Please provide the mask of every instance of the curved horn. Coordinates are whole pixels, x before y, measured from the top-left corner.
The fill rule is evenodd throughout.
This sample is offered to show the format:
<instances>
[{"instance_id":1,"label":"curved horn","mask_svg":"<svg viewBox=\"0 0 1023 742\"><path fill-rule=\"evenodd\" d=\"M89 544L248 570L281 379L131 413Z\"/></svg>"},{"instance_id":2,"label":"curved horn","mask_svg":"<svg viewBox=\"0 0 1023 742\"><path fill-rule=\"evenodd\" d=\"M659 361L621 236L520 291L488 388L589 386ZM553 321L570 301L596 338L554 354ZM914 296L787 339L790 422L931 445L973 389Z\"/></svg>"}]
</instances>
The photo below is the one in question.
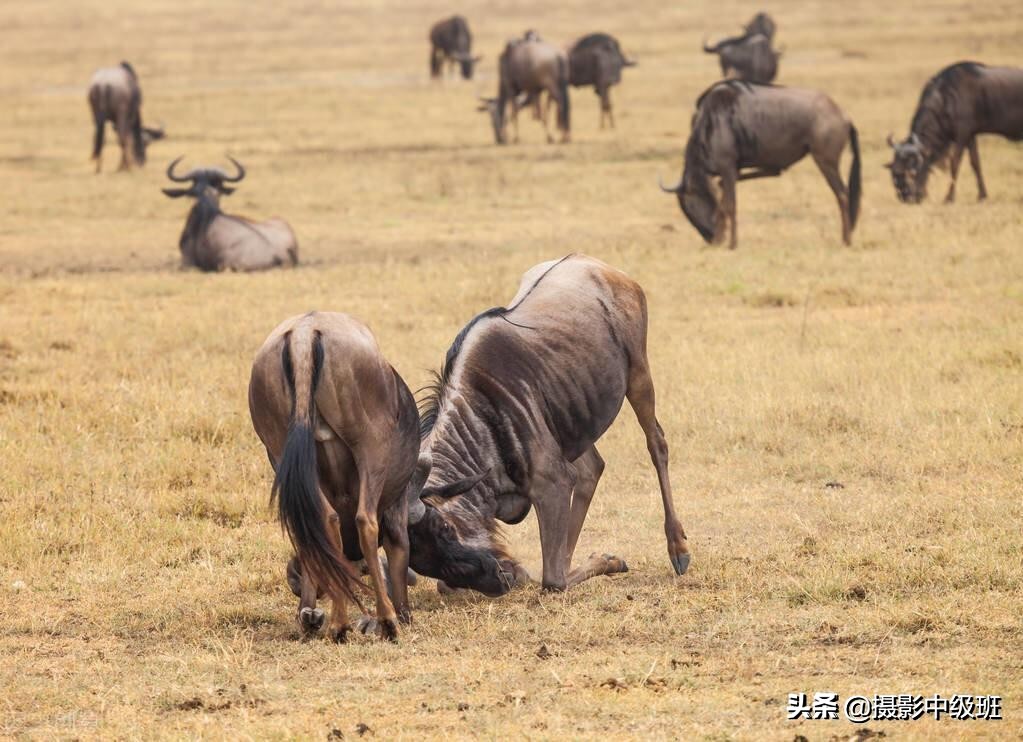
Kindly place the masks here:
<instances>
[{"instance_id":1,"label":"curved horn","mask_svg":"<svg viewBox=\"0 0 1023 742\"><path fill-rule=\"evenodd\" d=\"M245 168L235 159L229 155L226 155L227 159L231 161L237 170L237 174L232 177L225 174L222 179L225 182L239 182L245 177L246 173Z\"/></svg>"},{"instance_id":2,"label":"curved horn","mask_svg":"<svg viewBox=\"0 0 1023 742\"><path fill-rule=\"evenodd\" d=\"M185 157L182 155L177 158L170 163L167 169L166 174L169 179L174 182L187 182L191 179L187 175L183 176L176 176L173 171L176 165Z\"/></svg>"},{"instance_id":3,"label":"curved horn","mask_svg":"<svg viewBox=\"0 0 1023 742\"><path fill-rule=\"evenodd\" d=\"M677 193L681 190L682 186L682 179L681 177L675 186L669 187L665 186L659 174L658 179L658 183L662 191L669 193Z\"/></svg>"},{"instance_id":4,"label":"curved horn","mask_svg":"<svg viewBox=\"0 0 1023 742\"><path fill-rule=\"evenodd\" d=\"M889 133L886 140L888 145L893 149L897 149L897 145L891 133Z\"/></svg>"},{"instance_id":5,"label":"curved horn","mask_svg":"<svg viewBox=\"0 0 1023 742\"><path fill-rule=\"evenodd\" d=\"M919 147L921 143L919 138L916 132L912 132L910 138L910 143L918 147Z\"/></svg>"},{"instance_id":6,"label":"curved horn","mask_svg":"<svg viewBox=\"0 0 1023 742\"><path fill-rule=\"evenodd\" d=\"M712 47L708 46L707 40L708 39L704 38L703 43L703 48L704 52L709 53L713 53L717 52L717 47Z\"/></svg>"},{"instance_id":7,"label":"curved horn","mask_svg":"<svg viewBox=\"0 0 1023 742\"><path fill-rule=\"evenodd\" d=\"M406 496L408 504L408 523L412 525L420 521L425 514L425 506L420 497L424 485L432 468L432 455L426 452L419 455L414 472L407 485Z\"/></svg>"}]
</instances>

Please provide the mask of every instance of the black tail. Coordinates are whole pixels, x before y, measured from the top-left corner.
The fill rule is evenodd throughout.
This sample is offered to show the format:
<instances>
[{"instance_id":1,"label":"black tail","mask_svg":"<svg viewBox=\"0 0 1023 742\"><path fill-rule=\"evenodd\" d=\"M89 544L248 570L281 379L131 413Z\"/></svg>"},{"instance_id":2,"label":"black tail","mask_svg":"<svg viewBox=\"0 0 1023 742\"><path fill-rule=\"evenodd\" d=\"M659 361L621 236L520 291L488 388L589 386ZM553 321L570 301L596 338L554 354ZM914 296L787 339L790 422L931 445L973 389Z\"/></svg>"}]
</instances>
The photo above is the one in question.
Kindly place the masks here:
<instances>
[{"instance_id":1,"label":"black tail","mask_svg":"<svg viewBox=\"0 0 1023 742\"><path fill-rule=\"evenodd\" d=\"M558 110L558 125L561 130L566 133L570 132L570 101L568 88L569 86L569 76L568 63L566 59L562 58L559 61L559 71L558 88L560 103Z\"/></svg>"},{"instance_id":2,"label":"black tail","mask_svg":"<svg viewBox=\"0 0 1023 742\"><path fill-rule=\"evenodd\" d=\"M146 159L146 144L142 135L141 104L141 92L136 84L132 91L130 102L131 128L131 134L133 145L133 153L136 164L143 165Z\"/></svg>"},{"instance_id":3,"label":"black tail","mask_svg":"<svg viewBox=\"0 0 1023 742\"><path fill-rule=\"evenodd\" d=\"M96 87L90 88L89 101L93 115L95 127L94 141L92 155L92 159L99 159L104 145L104 141L106 117L105 109L101 98L102 94L101 88Z\"/></svg>"},{"instance_id":4,"label":"black tail","mask_svg":"<svg viewBox=\"0 0 1023 742\"><path fill-rule=\"evenodd\" d=\"M858 216L862 191L861 184L861 162L857 128L850 122L850 140L853 157L849 177L849 213L850 231L855 228Z\"/></svg>"},{"instance_id":5,"label":"black tail","mask_svg":"<svg viewBox=\"0 0 1023 742\"><path fill-rule=\"evenodd\" d=\"M292 419L271 492L271 503L276 496L280 522L287 533L302 563L315 576L321 587L332 587L363 608L355 592L355 587L364 588L356 573L336 550L327 531L328 527L318 486L317 444L314 435L314 397L323 366L324 354L320 333L313 331L312 338L313 367L310 380L296 380L290 347L294 333L286 334L282 354L282 366L293 401Z\"/></svg>"}]
</instances>

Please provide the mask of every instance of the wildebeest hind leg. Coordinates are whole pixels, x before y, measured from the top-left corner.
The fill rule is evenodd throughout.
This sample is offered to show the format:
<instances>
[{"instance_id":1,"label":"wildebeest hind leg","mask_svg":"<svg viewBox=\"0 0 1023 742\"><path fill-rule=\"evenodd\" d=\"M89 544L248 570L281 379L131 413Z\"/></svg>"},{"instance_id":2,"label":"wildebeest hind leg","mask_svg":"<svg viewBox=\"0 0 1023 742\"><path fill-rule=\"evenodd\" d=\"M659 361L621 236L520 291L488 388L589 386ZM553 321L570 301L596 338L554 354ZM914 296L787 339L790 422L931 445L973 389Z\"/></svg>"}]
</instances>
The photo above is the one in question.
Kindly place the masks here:
<instances>
[{"instance_id":1,"label":"wildebeest hind leg","mask_svg":"<svg viewBox=\"0 0 1023 742\"><path fill-rule=\"evenodd\" d=\"M381 636L391 640L397 640L397 615L388 593L378 553L379 538L378 507L382 489L382 483L372 474L372 462L359 461L359 502L356 517L356 522L361 547L369 572L375 597L378 626ZM402 566L402 582L404 582L404 571L407 567L407 555Z\"/></svg>"},{"instance_id":2,"label":"wildebeest hind leg","mask_svg":"<svg viewBox=\"0 0 1023 742\"><path fill-rule=\"evenodd\" d=\"M648 451L657 473L665 517L664 526L669 557L675 572L680 575L686 573L690 560L686 535L675 511L668 469L668 449L664 434L655 416L655 391L646 358L645 346L635 355L629 377L626 395L646 436Z\"/></svg>"},{"instance_id":3,"label":"wildebeest hind leg","mask_svg":"<svg viewBox=\"0 0 1023 742\"><path fill-rule=\"evenodd\" d=\"M411 619L408 597L408 586L409 542L405 517L399 513L400 508L394 507L391 512L385 513L382 519L383 533L383 546L386 554L390 596L399 620L403 623L409 623Z\"/></svg>"},{"instance_id":4,"label":"wildebeest hind leg","mask_svg":"<svg viewBox=\"0 0 1023 742\"><path fill-rule=\"evenodd\" d=\"M591 501L606 464L595 447L591 447L573 463L577 474L576 482L572 495L572 502L569 517L567 548L567 558L570 566L588 510Z\"/></svg>"},{"instance_id":5,"label":"wildebeest hind leg","mask_svg":"<svg viewBox=\"0 0 1023 742\"><path fill-rule=\"evenodd\" d=\"M970 142L968 147L970 163L976 177L978 190L978 200L983 200L987 198L987 193L982 174L976 136Z\"/></svg>"},{"instance_id":6,"label":"wildebeest hind leg","mask_svg":"<svg viewBox=\"0 0 1023 742\"><path fill-rule=\"evenodd\" d=\"M293 592L300 597L299 609L296 618L301 632L305 638L313 636L322 628L325 618L325 614L323 610L316 607L318 591L313 581L303 569L297 557L293 556L289 561L287 568L287 580Z\"/></svg>"},{"instance_id":7,"label":"wildebeest hind leg","mask_svg":"<svg viewBox=\"0 0 1023 742\"><path fill-rule=\"evenodd\" d=\"M843 243L849 246L851 239L848 192L842 181L838 166L837 158L833 161L823 159L815 154L813 159L836 197L840 211Z\"/></svg>"}]
</instances>

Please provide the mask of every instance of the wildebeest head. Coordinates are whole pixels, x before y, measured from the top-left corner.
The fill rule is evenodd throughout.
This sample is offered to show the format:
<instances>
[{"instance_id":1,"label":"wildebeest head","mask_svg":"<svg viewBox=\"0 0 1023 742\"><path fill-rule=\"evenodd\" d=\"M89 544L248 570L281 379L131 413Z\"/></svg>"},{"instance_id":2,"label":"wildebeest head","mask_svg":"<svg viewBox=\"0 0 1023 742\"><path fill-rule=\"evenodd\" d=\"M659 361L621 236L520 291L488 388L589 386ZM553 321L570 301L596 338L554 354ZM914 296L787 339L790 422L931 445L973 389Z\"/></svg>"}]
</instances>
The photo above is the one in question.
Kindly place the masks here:
<instances>
[{"instance_id":1,"label":"wildebeest head","mask_svg":"<svg viewBox=\"0 0 1023 742\"><path fill-rule=\"evenodd\" d=\"M897 143L890 134L887 140L893 151L893 160L884 166L890 169L897 196L901 202L914 204L919 203L926 197L926 186L929 168L927 149L914 132L903 142Z\"/></svg>"},{"instance_id":2,"label":"wildebeest head","mask_svg":"<svg viewBox=\"0 0 1023 742\"><path fill-rule=\"evenodd\" d=\"M467 80L471 80L473 76L475 64L483 58L480 55L474 56L468 53L456 52L451 55L459 64L462 77Z\"/></svg>"},{"instance_id":3,"label":"wildebeest head","mask_svg":"<svg viewBox=\"0 0 1023 742\"><path fill-rule=\"evenodd\" d=\"M228 155L237 170L236 174L232 176L218 168L196 168L182 175L175 174L174 169L183 157L178 158L171 162L167 169L167 177L172 181L179 183L191 183L188 188L163 188L163 192L169 197L176 198L184 196L190 196L195 198L206 197L218 203L220 194L229 195L236 189L224 184L240 182L245 176L246 172L244 167L236 160Z\"/></svg>"},{"instance_id":4,"label":"wildebeest head","mask_svg":"<svg viewBox=\"0 0 1023 742\"><path fill-rule=\"evenodd\" d=\"M717 199L711 185L711 176L706 165L710 123L709 116L698 108L692 119L692 129L685 153L685 164L682 176L676 184L669 187L660 182L660 186L663 191L676 194L681 210L707 243L713 242L719 234L718 223L720 217Z\"/></svg>"},{"instance_id":5,"label":"wildebeest head","mask_svg":"<svg viewBox=\"0 0 1023 742\"><path fill-rule=\"evenodd\" d=\"M488 474L484 473L441 486L427 486L422 491L422 515L413 522L411 503L409 513L410 567L417 573L444 581L449 587L472 589L491 597L502 596L514 586L517 572L515 563L507 555L496 533L494 518L483 513L478 500L472 492ZM421 454L420 462L431 454Z\"/></svg>"},{"instance_id":6,"label":"wildebeest head","mask_svg":"<svg viewBox=\"0 0 1023 742\"><path fill-rule=\"evenodd\" d=\"M493 128L496 144L506 144L506 139L504 121L504 113L503 109L498 98L481 97L477 111L488 113Z\"/></svg>"}]
</instances>

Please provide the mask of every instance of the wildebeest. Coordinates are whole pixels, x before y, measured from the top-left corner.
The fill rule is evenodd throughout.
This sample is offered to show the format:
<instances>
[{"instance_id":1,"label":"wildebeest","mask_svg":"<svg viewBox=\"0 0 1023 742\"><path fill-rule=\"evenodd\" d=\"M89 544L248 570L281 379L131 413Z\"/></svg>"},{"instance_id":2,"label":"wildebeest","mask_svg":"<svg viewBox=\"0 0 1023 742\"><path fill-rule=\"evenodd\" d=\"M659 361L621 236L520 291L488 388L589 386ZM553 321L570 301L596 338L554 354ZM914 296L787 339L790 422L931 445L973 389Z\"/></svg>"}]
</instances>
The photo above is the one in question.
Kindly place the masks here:
<instances>
[{"instance_id":1,"label":"wildebeest","mask_svg":"<svg viewBox=\"0 0 1023 742\"><path fill-rule=\"evenodd\" d=\"M122 61L119 66L98 69L91 79L88 94L95 130L92 158L96 163L96 173L101 171L106 122L110 121L115 129L122 152L120 170L130 169L133 163L140 166L145 163L147 146L151 141L163 138L165 134L163 128L143 127L141 113L142 96L136 72L128 62Z\"/></svg>"},{"instance_id":2,"label":"wildebeest","mask_svg":"<svg viewBox=\"0 0 1023 742\"><path fill-rule=\"evenodd\" d=\"M426 505L424 517L410 527L411 566L416 572L442 580L450 587L469 588L494 596L506 593L524 572L507 553L496 530L496 522L518 523L535 507L538 519L543 561L543 587L561 591L595 575L626 571L625 563L617 557L592 555L585 564L569 572L580 531L605 463L594 446L617 416L626 397L638 417L660 485L670 561L678 575L686 571L690 557L685 533L675 513L668 470L668 448L656 416L654 388L646 353L647 307L642 288L620 271L585 255L571 255L535 266L526 273L511 304L481 312L462 329L451 346L435 386L421 408L422 458L429 457L432 467L422 495Z\"/></svg>"},{"instance_id":3,"label":"wildebeest","mask_svg":"<svg viewBox=\"0 0 1023 742\"><path fill-rule=\"evenodd\" d=\"M219 196L232 194L235 189L224 184L241 182L245 175L245 168L233 158L228 157L238 170L233 177L218 168L196 168L183 175L175 175L174 168L183 158L179 157L168 165L166 177L175 182L192 184L186 188L162 188L167 196L174 198L188 196L197 199L189 214L179 242L183 265L196 267L204 271L256 271L281 266L295 266L298 261L298 248L295 236L289 224L278 217L261 222L255 222L242 217L223 213L219 206Z\"/></svg>"},{"instance_id":4,"label":"wildebeest","mask_svg":"<svg viewBox=\"0 0 1023 742\"><path fill-rule=\"evenodd\" d=\"M593 33L582 37L573 44L568 53L569 61L569 81L572 86L579 87L592 85L601 102L600 127L604 127L605 115L609 121L611 128L614 128L614 118L609 94L610 87L620 82L622 68L637 64L624 56L616 39L605 33Z\"/></svg>"},{"instance_id":5,"label":"wildebeest","mask_svg":"<svg viewBox=\"0 0 1023 742\"><path fill-rule=\"evenodd\" d=\"M276 472L270 498L276 498L279 518L297 553L288 575L301 583L298 622L304 633L315 633L323 623L323 613L315 608L320 589L334 601L329 636L343 642L351 628L347 611L349 600L359 604L358 591L366 589L352 563L365 557L375 597L378 627L385 638L396 638L398 621L410 619L407 594L408 523L422 517L425 508L418 496L429 470L429 459L419 462L419 415L413 396L404 381L383 357L370 330L346 314L314 312L286 320L271 333L255 357L249 388L249 406L253 424ZM388 595L377 549L384 546L394 601Z\"/></svg>"},{"instance_id":6,"label":"wildebeest","mask_svg":"<svg viewBox=\"0 0 1023 742\"><path fill-rule=\"evenodd\" d=\"M732 77L752 82L764 84L772 82L777 74L778 62L782 53L773 50L769 39L760 33L738 42L726 45L717 50L705 46L705 51L718 53L723 76L727 78Z\"/></svg>"},{"instance_id":7,"label":"wildebeest","mask_svg":"<svg viewBox=\"0 0 1023 742\"><path fill-rule=\"evenodd\" d=\"M684 168L680 181L673 187L660 186L664 191L676 194L682 211L707 242L717 242L723 239L729 221L731 225L730 248L737 246L736 181L778 175L810 153L835 195L841 212L843 243L849 244L856 225L861 195L861 164L857 130L840 108L825 94L815 90L759 85L738 81L725 81L714 84L699 97L686 150ZM847 187L843 184L839 169L841 155L848 142L851 146L852 160ZM721 197L719 202L712 187L712 176L719 179Z\"/></svg>"},{"instance_id":8,"label":"wildebeest","mask_svg":"<svg viewBox=\"0 0 1023 742\"><path fill-rule=\"evenodd\" d=\"M518 122L519 99L536 101L544 91L557 103L557 124L562 133L562 142L570 141L570 102L568 89L569 75L568 59L563 51L527 32L526 38L509 41L499 59L499 83L497 98L485 98L479 109L490 114L496 142L500 144L506 143L506 108L512 106L512 118L515 129L515 141L518 141ZM544 117L543 122L548 142L553 141Z\"/></svg>"},{"instance_id":9,"label":"wildebeest","mask_svg":"<svg viewBox=\"0 0 1023 742\"><path fill-rule=\"evenodd\" d=\"M461 72L463 79L472 79L475 64L482 58L471 54L472 37L466 19L462 16L456 15L438 22L431 28L430 35L431 50L430 55L430 63L431 77L438 78L441 74L445 59L452 65L456 63L460 65Z\"/></svg>"},{"instance_id":10,"label":"wildebeest","mask_svg":"<svg viewBox=\"0 0 1023 742\"><path fill-rule=\"evenodd\" d=\"M774 21L767 13L758 12L744 28L741 35L724 39L711 47L704 43L704 49L709 53L716 53L727 46L741 43L748 40L757 35L763 35L772 43L776 28Z\"/></svg>"},{"instance_id":11,"label":"wildebeest","mask_svg":"<svg viewBox=\"0 0 1023 742\"><path fill-rule=\"evenodd\" d=\"M951 182L945 201L954 202L957 175L964 149L969 151L970 163L976 177L979 199L985 199L987 195L981 169L976 137L980 134L998 134L1014 141L1023 140L1023 69L1007 67L991 67L975 62L959 62L944 69L928 81L923 90L906 139L897 144L889 134L888 143L894 150L894 160L888 164L898 198L905 203L919 203L926 195L926 185L931 166L948 164Z\"/></svg>"}]
</instances>

